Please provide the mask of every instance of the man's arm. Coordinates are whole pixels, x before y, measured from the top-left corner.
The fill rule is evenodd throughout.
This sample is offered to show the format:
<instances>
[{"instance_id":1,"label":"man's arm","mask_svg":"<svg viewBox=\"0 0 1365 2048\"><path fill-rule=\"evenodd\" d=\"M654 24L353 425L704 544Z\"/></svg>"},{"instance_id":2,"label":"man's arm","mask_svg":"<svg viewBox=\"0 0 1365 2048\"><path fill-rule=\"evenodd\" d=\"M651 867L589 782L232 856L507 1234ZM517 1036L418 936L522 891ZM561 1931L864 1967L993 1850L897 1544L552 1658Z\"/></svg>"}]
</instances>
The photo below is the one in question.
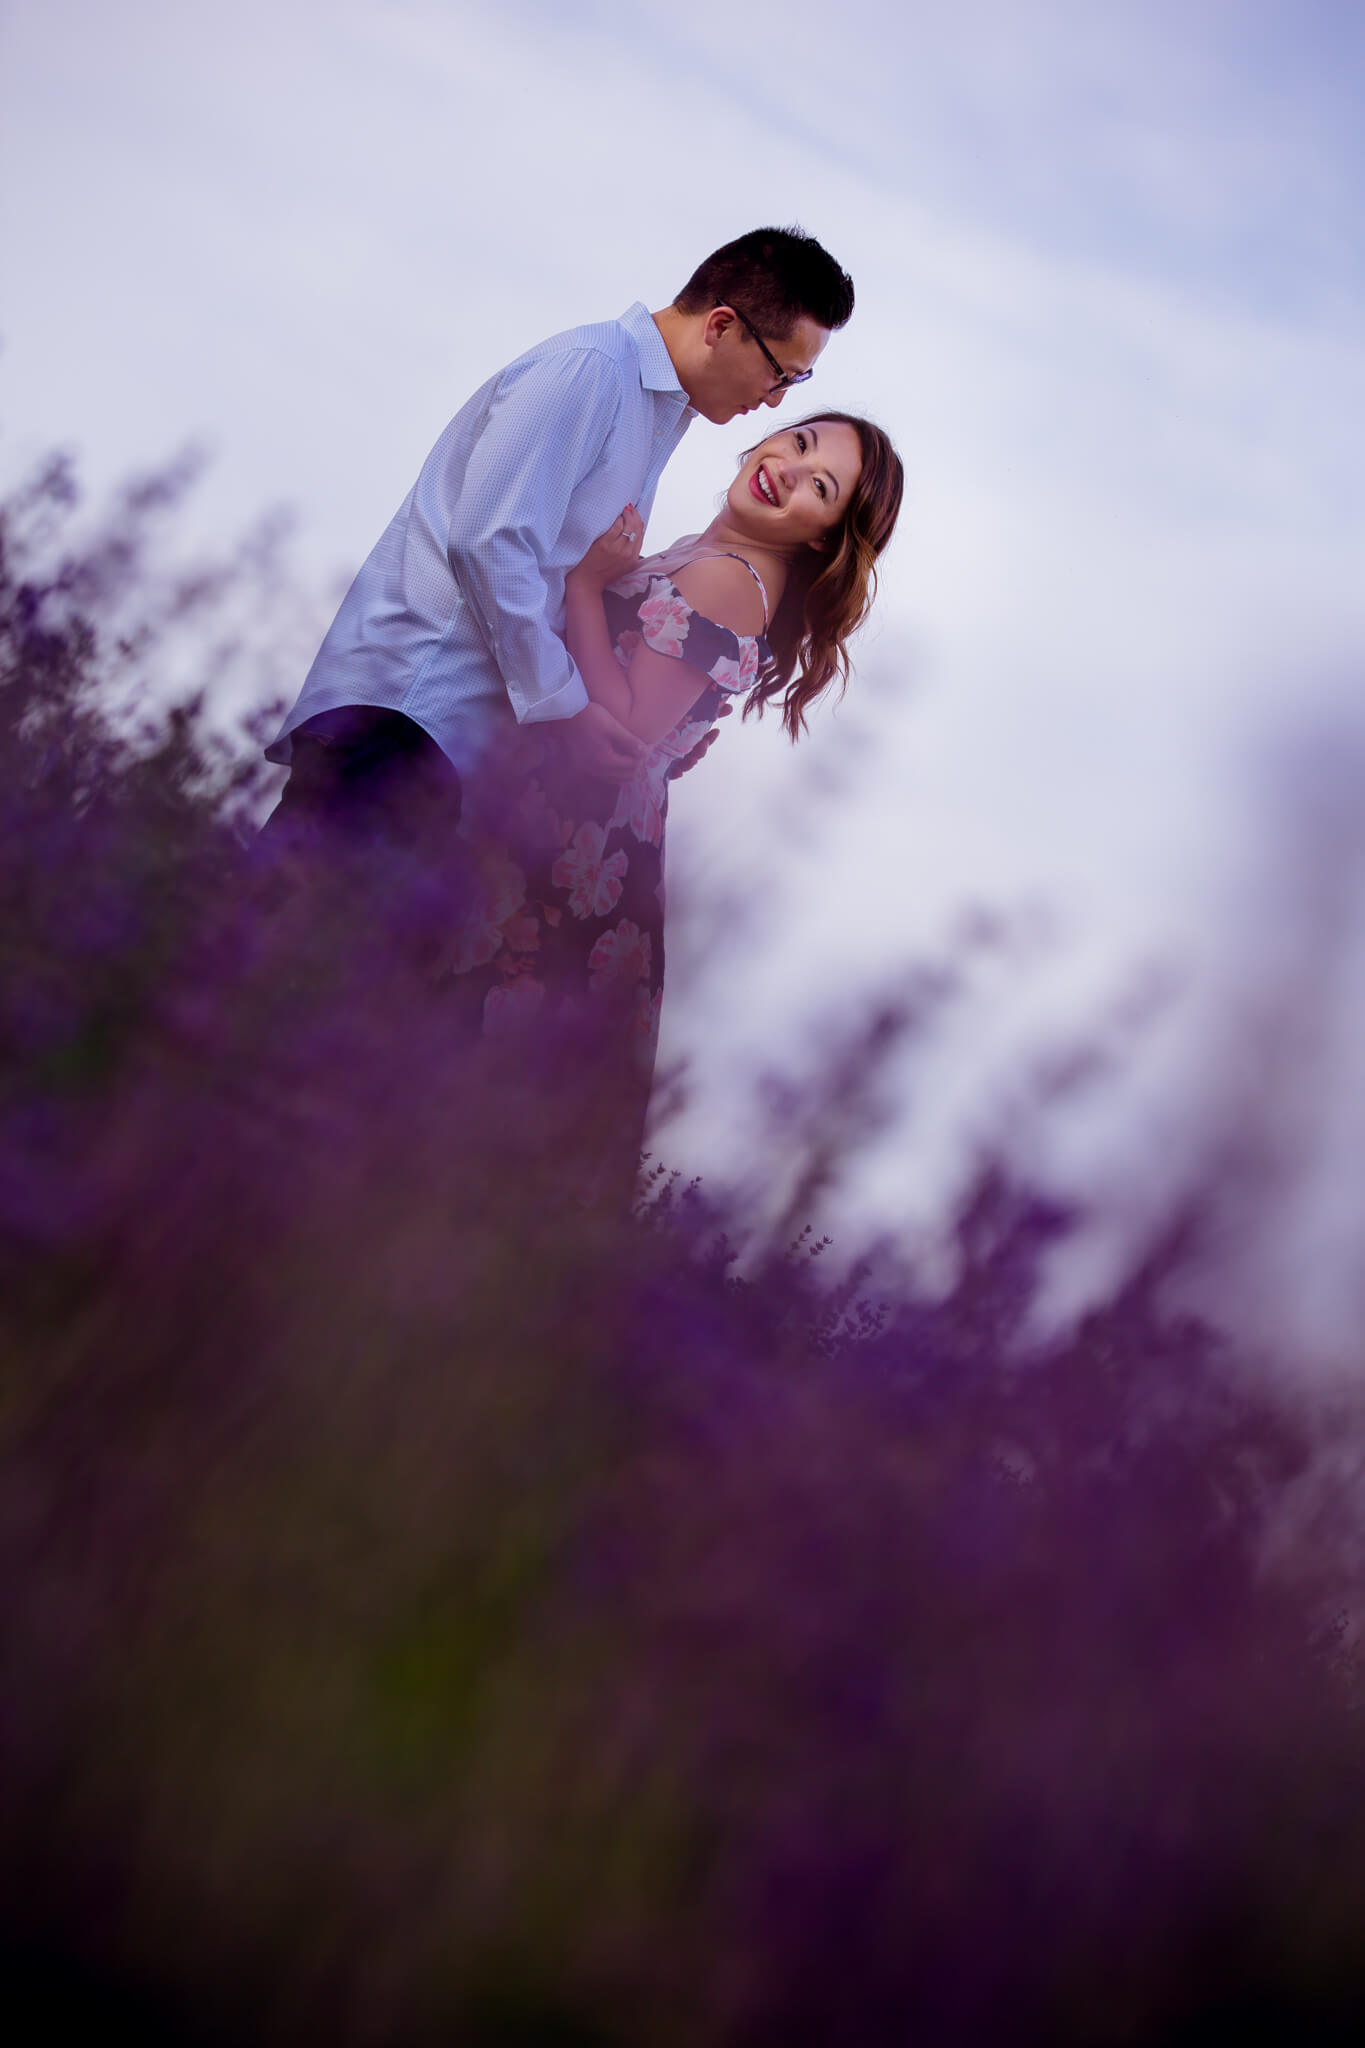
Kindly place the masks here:
<instances>
[{"instance_id":1,"label":"man's arm","mask_svg":"<svg viewBox=\"0 0 1365 2048\"><path fill-rule=\"evenodd\" d=\"M447 532L447 555L456 579L475 610L519 723L555 721L570 757L582 772L619 784L633 773L644 750L605 708L590 704L583 681L559 636L550 628L544 564L561 533L575 488L599 465L618 426L621 406L620 369L600 351L583 349L545 357L504 376L468 465Z\"/></svg>"},{"instance_id":2,"label":"man's arm","mask_svg":"<svg viewBox=\"0 0 1365 2048\"><path fill-rule=\"evenodd\" d=\"M446 542L451 569L478 618L519 722L569 718L588 704L587 692L564 644L549 624L545 564L557 544L575 491L601 462L619 422L621 394L617 364L600 351L582 348L543 358L505 374L469 461L450 518Z\"/></svg>"}]
</instances>

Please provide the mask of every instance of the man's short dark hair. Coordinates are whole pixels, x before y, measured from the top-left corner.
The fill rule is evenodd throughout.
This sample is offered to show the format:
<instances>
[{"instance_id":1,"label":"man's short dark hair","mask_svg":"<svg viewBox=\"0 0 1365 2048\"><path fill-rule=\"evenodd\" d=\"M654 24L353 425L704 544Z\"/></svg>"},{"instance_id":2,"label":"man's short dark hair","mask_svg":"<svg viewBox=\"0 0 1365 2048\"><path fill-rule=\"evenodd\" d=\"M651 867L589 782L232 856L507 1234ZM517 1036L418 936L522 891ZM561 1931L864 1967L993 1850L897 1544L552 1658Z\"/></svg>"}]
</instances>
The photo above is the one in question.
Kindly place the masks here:
<instances>
[{"instance_id":1,"label":"man's short dark hair","mask_svg":"<svg viewBox=\"0 0 1365 2048\"><path fill-rule=\"evenodd\" d=\"M855 307L853 282L817 240L795 226L789 228L759 227L717 250L702 262L674 301L680 311L691 314L708 311L717 304L731 305L744 313L764 335L777 340L789 339L798 319L804 314L829 331L843 327Z\"/></svg>"}]
</instances>

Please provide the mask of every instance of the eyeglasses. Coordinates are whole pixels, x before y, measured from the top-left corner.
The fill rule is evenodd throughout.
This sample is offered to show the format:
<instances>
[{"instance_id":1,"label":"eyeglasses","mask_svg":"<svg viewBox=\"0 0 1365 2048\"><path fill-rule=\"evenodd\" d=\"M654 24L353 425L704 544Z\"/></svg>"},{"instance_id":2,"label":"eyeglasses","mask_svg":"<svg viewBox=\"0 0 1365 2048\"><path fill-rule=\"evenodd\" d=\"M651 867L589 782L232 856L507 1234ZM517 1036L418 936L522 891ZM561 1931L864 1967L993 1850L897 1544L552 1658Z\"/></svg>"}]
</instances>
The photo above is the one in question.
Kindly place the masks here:
<instances>
[{"instance_id":1,"label":"eyeglasses","mask_svg":"<svg viewBox=\"0 0 1365 2048\"><path fill-rule=\"evenodd\" d=\"M729 309L735 314L759 348L775 374L776 381L770 389L774 391L787 389L808 382L814 373L812 369L795 372L786 371L773 355L754 325L738 307L730 305ZM727 301L718 301L717 305L729 305Z\"/></svg>"}]
</instances>

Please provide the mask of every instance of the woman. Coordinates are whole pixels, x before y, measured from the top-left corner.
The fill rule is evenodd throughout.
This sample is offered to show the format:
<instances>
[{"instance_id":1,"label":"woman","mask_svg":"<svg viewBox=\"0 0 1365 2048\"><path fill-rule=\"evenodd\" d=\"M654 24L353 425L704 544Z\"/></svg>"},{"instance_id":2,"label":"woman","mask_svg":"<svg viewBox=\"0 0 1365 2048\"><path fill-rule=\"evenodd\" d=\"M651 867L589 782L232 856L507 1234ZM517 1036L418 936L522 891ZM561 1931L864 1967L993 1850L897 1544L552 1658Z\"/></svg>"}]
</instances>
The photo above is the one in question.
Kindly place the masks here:
<instances>
[{"instance_id":1,"label":"woman","mask_svg":"<svg viewBox=\"0 0 1365 2048\"><path fill-rule=\"evenodd\" d=\"M618 1132L633 1173L653 1066L663 982L663 845L670 771L705 740L728 698L745 695L745 716L781 698L782 725L795 741L813 702L848 675L847 641L866 616L875 588L875 563L894 530L902 495L903 467L882 430L846 413L823 413L782 428L744 456L721 511L704 532L641 560L638 516L630 505L566 580L566 638L590 697L606 706L649 750L634 779L617 790L570 780L549 756L525 782L513 827L480 848L479 912L463 931L448 966L468 991L483 985L482 1020L485 1037L550 1008L576 1017L611 1021L617 1051L623 1038L630 1053Z\"/></svg>"}]
</instances>

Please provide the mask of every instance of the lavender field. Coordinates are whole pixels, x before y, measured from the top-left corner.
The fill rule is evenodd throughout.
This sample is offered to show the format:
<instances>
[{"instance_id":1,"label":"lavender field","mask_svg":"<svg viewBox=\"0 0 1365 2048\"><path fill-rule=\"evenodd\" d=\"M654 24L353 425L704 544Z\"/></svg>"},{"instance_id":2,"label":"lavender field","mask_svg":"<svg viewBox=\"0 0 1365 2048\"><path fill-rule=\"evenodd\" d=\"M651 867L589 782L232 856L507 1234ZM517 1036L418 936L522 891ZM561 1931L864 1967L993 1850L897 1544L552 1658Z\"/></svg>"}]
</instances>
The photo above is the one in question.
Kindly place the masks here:
<instances>
[{"instance_id":1,"label":"lavender field","mask_svg":"<svg viewBox=\"0 0 1365 2048\"><path fill-rule=\"evenodd\" d=\"M1350 1543L1309 1516L1283 1532L1314 1451L1306 1423L1170 1285L1199 1247L1199 1216L1184 1213L1125 1284L1061 1337L1025 1341L1042 1256L1076 1224L1017 1167L985 1163L955 1222L956 1277L945 1292L861 1276L833 1287L795 1230L736 1264L722 1204L659 1173L631 1217L576 1200L562 1166L611 1106L562 1045L464 1060L402 934L365 917L366 874L306 904L252 847L253 755L215 737L201 707L126 709L141 674L219 675L223 618L251 599L253 566L177 580L157 566L175 480L147 483L91 525L59 464L9 504L0 538L0 743L4 753L0 1133L3 1395L0 1399L0 1853L9 1980L61 2030L120 2024L150 2043L561 2044L567 2048L1355 2040L1365 2008L1365 1749ZM834 1074L821 1147L849 1145Z\"/></svg>"}]
</instances>

